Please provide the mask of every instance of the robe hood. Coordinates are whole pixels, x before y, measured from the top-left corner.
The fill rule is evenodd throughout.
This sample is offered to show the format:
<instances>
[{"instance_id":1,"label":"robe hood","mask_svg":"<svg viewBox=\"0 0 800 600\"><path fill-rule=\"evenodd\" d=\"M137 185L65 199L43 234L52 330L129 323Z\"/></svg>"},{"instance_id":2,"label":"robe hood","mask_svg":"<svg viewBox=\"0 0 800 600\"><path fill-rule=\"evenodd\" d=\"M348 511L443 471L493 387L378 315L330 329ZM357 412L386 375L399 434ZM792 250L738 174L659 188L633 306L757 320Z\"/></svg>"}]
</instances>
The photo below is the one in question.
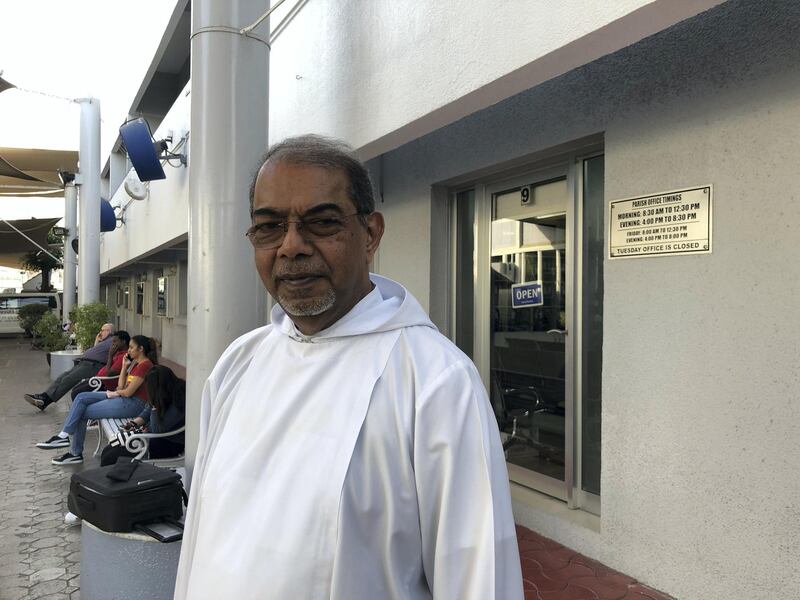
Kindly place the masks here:
<instances>
[{"instance_id":1,"label":"robe hood","mask_svg":"<svg viewBox=\"0 0 800 600\"><path fill-rule=\"evenodd\" d=\"M277 303L271 311L272 322L276 329L291 338L302 342L319 343L354 336L383 332L414 326L428 327L437 330L417 300L400 284L390 279L370 273L370 279L376 287L344 316L328 328L309 336L302 334L284 310Z\"/></svg>"}]
</instances>

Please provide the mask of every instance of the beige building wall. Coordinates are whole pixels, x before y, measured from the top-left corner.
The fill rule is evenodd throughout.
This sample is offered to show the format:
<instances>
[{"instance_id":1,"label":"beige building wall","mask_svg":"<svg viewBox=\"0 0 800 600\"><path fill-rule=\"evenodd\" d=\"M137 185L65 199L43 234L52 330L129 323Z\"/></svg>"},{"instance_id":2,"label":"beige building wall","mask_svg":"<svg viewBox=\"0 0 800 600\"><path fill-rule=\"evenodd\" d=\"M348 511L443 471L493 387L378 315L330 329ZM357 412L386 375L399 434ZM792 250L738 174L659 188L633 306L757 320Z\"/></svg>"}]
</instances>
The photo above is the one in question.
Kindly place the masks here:
<instances>
[{"instance_id":1,"label":"beige building wall","mask_svg":"<svg viewBox=\"0 0 800 600\"><path fill-rule=\"evenodd\" d=\"M538 159L575 140L599 135L605 142L605 207L611 200L707 184L714 188L713 254L605 261L602 444L602 511L598 519L515 485L514 506L518 521L683 600L772 600L800 587L795 561L800 552L800 487L796 465L800 450L800 407L795 400L800 378L797 360L800 325L793 306L800 287L800 267L794 259L800 215L795 168L800 127L799 10L785 2L778 8L753 2L729 2L712 12L508 100L404 146L370 163L381 179L388 230L381 249L380 271L407 284L446 330L449 299L440 291L449 269L441 241L449 235L440 213L437 185L490 177L491 170Z\"/></svg>"}]
</instances>

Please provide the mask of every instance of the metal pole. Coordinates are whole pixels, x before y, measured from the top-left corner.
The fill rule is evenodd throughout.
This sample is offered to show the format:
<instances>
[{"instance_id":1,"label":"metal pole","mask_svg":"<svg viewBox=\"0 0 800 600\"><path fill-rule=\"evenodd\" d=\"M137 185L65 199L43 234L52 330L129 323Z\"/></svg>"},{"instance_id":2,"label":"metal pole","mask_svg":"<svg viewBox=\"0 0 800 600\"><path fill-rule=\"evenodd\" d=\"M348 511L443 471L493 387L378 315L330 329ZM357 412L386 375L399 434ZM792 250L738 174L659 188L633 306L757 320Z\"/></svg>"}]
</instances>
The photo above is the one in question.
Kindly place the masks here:
<instances>
[{"instance_id":1,"label":"metal pole","mask_svg":"<svg viewBox=\"0 0 800 600\"><path fill-rule=\"evenodd\" d=\"M100 262L99 255L100 235L100 101L91 97L77 100L81 106L79 163L80 167L80 210L79 214L80 226L79 247L80 259L78 267L78 303L81 305L99 300L99 284Z\"/></svg>"},{"instance_id":2,"label":"metal pole","mask_svg":"<svg viewBox=\"0 0 800 600\"><path fill-rule=\"evenodd\" d=\"M71 182L65 184L64 192L65 204L65 227L68 231L64 239L63 263L64 267L63 294L63 322L69 321L69 314L75 305L76 295L76 254L72 246L72 240L77 238L77 187Z\"/></svg>"},{"instance_id":3,"label":"metal pole","mask_svg":"<svg viewBox=\"0 0 800 600\"><path fill-rule=\"evenodd\" d=\"M189 201L190 206L187 341L186 467L189 478L195 461L199 431L199 400L206 380L221 353L236 337L261 325L265 320L266 294L258 279L253 262L252 249L243 234L249 224L248 189L253 172L267 145L269 47L263 37L270 30L267 24L245 36L240 33L241 28L259 17L268 7L268 0L192 0L191 78L192 84Z\"/></svg>"}]
</instances>

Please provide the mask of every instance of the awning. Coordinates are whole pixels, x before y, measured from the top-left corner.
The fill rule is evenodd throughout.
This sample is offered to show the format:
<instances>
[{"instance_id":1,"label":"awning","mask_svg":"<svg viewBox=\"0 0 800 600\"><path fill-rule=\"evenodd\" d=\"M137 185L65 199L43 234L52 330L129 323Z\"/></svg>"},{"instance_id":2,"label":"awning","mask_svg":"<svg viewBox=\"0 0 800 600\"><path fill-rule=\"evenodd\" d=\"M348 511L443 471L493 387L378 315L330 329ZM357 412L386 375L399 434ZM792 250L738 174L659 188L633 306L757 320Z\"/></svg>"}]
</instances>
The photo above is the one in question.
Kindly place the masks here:
<instances>
[{"instance_id":1,"label":"awning","mask_svg":"<svg viewBox=\"0 0 800 600\"><path fill-rule=\"evenodd\" d=\"M0 148L0 196L63 196L63 189L58 174L60 170L76 174L78 168L78 151L72 151L13 148Z\"/></svg>"},{"instance_id":2,"label":"awning","mask_svg":"<svg viewBox=\"0 0 800 600\"><path fill-rule=\"evenodd\" d=\"M0 221L0 266L15 268L21 268L22 259L28 252L41 250L33 244L12 228L18 229L29 237L46 248L48 247L47 235L51 228L59 221L60 217L55 218L11 220L7 222L14 227L13 228L4 222Z\"/></svg>"},{"instance_id":3,"label":"awning","mask_svg":"<svg viewBox=\"0 0 800 600\"><path fill-rule=\"evenodd\" d=\"M5 78L0 77L0 92L5 91L5 90L14 88L17 87L4 79ZM1 75L2 71L0 71Z\"/></svg>"}]
</instances>

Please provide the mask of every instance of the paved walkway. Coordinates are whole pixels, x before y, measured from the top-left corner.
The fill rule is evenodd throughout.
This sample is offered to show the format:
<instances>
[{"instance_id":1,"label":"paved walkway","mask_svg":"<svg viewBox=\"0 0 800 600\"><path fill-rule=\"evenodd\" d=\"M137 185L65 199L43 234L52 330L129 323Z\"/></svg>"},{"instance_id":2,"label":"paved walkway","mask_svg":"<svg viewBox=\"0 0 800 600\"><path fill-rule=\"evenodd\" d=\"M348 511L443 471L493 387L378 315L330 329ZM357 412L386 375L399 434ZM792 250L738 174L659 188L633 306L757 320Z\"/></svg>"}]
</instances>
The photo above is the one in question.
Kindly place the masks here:
<instances>
[{"instance_id":1,"label":"paved walkway","mask_svg":"<svg viewBox=\"0 0 800 600\"><path fill-rule=\"evenodd\" d=\"M74 600L79 599L80 527L66 527L63 522L70 476L74 471L99 464L98 460L90 457L94 434L90 433L87 442L86 462L82 466L60 467L50 464L50 458L65 450L47 451L37 449L34 444L58 432L68 408L64 399L42 413L23 401L23 393L44 391L49 382L49 372L43 352L30 350L29 340L21 338L0 338L0 454L6 462L0 472L0 600ZM669 600L668 597L536 533L518 526L518 534L526 600Z\"/></svg>"},{"instance_id":2,"label":"paved walkway","mask_svg":"<svg viewBox=\"0 0 800 600\"><path fill-rule=\"evenodd\" d=\"M22 393L43 391L49 383L49 371L43 351L31 351L29 339L0 338L0 453L4 463L0 471L0 600L79 599L80 528L64 526L63 516L67 509L66 499L71 473L81 467L60 467L50 464L50 460L57 452L37 449L34 444L49 437L59 430L67 411L66 403L62 401L42 412L24 402ZM91 433L87 443L92 443Z\"/></svg>"},{"instance_id":3,"label":"paved walkway","mask_svg":"<svg viewBox=\"0 0 800 600\"><path fill-rule=\"evenodd\" d=\"M671 600L671 597L650 588L625 575L613 570L562 545L521 526L516 526L522 567L525 600Z\"/></svg>"}]
</instances>

